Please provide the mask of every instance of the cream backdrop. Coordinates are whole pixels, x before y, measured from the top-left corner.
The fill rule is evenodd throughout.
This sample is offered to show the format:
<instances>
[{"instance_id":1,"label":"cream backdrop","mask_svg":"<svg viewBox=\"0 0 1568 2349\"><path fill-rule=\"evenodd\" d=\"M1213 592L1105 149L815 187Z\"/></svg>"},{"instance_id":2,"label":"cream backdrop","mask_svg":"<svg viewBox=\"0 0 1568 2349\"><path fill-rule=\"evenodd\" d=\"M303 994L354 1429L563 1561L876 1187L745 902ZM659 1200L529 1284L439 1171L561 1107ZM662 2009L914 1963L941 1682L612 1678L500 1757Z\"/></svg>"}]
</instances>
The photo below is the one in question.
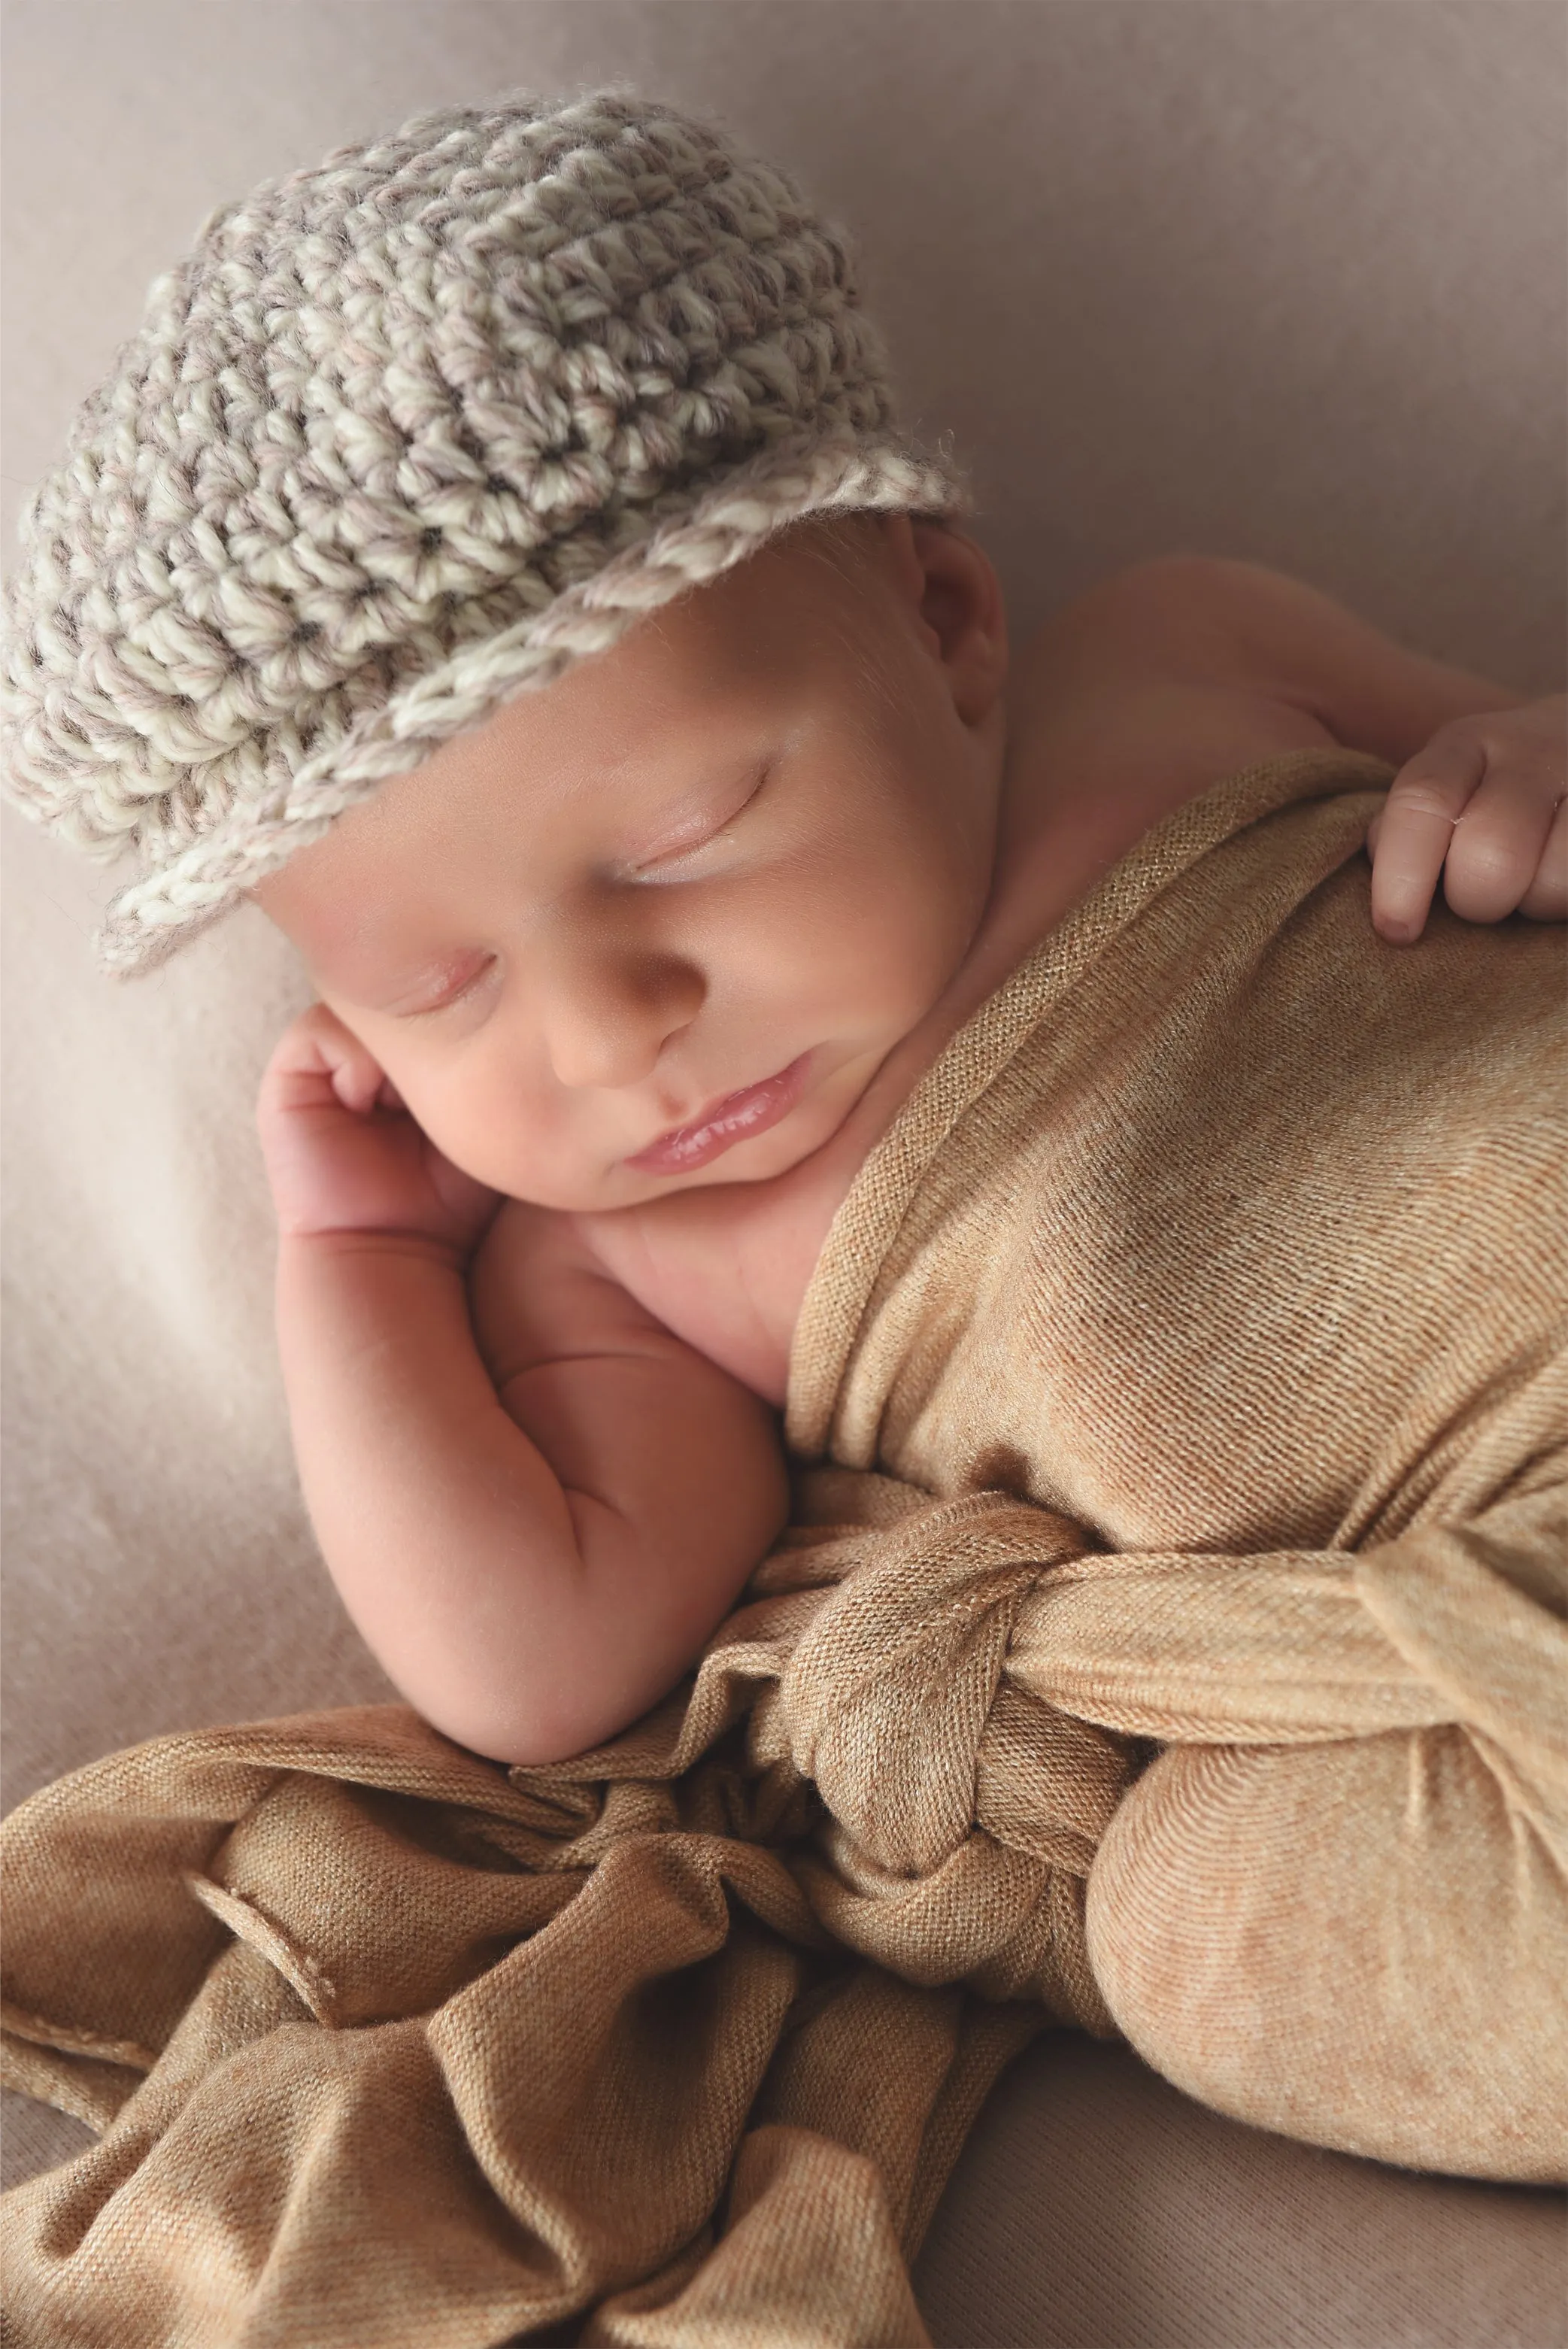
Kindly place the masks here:
<instances>
[{"instance_id":1,"label":"cream backdrop","mask_svg":"<svg viewBox=\"0 0 1568 2349\"><path fill-rule=\"evenodd\" d=\"M10 0L4 11L4 565L30 487L58 450L73 409L138 322L144 292L216 202L425 108L518 85L565 91L616 78L721 113L854 230L917 428L951 430L977 474L980 534L1002 571L1018 637L1057 602L1141 554L1188 548L1265 561L1317 584L1411 646L1535 694L1563 684L1564 131L1568 15L1545 0ZM89 936L110 882L5 812L5 1804L97 1754L166 1730L388 1695L316 1562L293 1477L270 1320L271 1220L250 1109L270 1040L307 992L283 943L248 910L148 979L119 986L96 974ZM1120 2051L1047 2038L1005 2076L954 2178L918 2271L938 2343L1264 2349L1315 2344L1560 2349L1568 2251L1560 2197L1411 2177L1278 2141L1198 2111ZM7 2098L7 2172L19 2177L84 2141L75 2123Z\"/></svg>"}]
</instances>

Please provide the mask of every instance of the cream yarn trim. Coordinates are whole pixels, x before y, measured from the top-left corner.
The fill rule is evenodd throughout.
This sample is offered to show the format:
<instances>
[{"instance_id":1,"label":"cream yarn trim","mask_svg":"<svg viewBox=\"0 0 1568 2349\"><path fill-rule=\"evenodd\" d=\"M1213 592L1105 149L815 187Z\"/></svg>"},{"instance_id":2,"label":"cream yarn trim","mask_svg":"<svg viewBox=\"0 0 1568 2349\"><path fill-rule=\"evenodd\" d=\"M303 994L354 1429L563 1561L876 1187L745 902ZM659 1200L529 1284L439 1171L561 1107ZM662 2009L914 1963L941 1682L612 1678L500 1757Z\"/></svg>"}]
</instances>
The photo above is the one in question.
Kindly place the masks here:
<instances>
[{"instance_id":1,"label":"cream yarn trim","mask_svg":"<svg viewBox=\"0 0 1568 2349\"><path fill-rule=\"evenodd\" d=\"M545 688L577 660L611 648L639 618L746 559L780 529L810 514L857 510L903 511L951 517L973 511L973 496L960 470L946 454L924 455L895 434L826 440L814 433L763 451L699 498L690 513L658 528L539 612L463 649L363 718L346 735L304 761L286 783L260 798L238 802L212 832L112 898L97 942L103 968L121 977L150 970L235 905L248 889L326 831L340 813L462 731L483 725L512 694Z\"/></svg>"}]
</instances>

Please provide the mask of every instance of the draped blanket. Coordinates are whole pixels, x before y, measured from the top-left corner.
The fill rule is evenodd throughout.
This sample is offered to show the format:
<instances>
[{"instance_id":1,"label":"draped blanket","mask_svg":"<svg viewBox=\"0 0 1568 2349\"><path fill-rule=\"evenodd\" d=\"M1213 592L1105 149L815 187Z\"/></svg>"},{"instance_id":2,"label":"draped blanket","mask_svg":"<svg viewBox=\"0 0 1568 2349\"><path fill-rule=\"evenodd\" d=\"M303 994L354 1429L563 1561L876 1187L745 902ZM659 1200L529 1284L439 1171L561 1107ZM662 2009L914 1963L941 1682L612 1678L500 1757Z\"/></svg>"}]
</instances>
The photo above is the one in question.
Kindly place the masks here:
<instances>
[{"instance_id":1,"label":"draped blanket","mask_svg":"<svg viewBox=\"0 0 1568 2349\"><path fill-rule=\"evenodd\" d=\"M1416 949L1391 949L1371 931L1363 835L1392 770L1363 754L1299 751L1233 775L1150 833L952 1038L858 1174L813 1272L789 1365L792 1523L681 1688L624 1736L567 1764L511 1771L459 1748L398 1705L162 1736L45 1788L5 1822L8 2079L98 2127L94 2147L6 2197L5 2302L27 2349L479 2349L516 2337L667 2349L912 2349L926 2341L906 2271L967 2127L1001 2065L1041 2026L1120 2034L1194 2097L1266 2128L1396 2162L1502 2180L1568 2177L1568 1137L1563 932L1519 920L1477 929L1438 909Z\"/></svg>"}]
</instances>

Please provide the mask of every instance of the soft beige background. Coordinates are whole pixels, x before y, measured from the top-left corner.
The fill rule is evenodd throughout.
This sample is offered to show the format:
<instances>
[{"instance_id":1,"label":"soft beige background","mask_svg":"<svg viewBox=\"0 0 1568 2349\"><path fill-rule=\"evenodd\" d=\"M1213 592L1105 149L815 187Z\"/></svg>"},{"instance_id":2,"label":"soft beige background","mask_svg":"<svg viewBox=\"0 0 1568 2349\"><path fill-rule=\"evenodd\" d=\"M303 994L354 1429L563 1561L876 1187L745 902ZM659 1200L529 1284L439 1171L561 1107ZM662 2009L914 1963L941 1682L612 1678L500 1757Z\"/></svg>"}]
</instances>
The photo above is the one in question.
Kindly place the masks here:
<instances>
[{"instance_id":1,"label":"soft beige background","mask_svg":"<svg viewBox=\"0 0 1568 2349\"><path fill-rule=\"evenodd\" d=\"M563 92L615 78L720 113L853 228L918 428L951 431L978 476L981 536L1000 565L1019 636L1056 603L1139 555L1183 547L1248 556L1306 577L1411 645L1532 694L1564 681L1564 131L1568 16L1546 0L12 0L4 11L3 561L10 568L17 515L82 397L139 321L144 291L217 202L426 107L521 85ZM249 912L147 980L119 987L95 974L89 937L108 882L5 812L5 1804L88 1758L163 1730L388 1694L316 1564L294 1488L270 1327L271 1224L249 1108L271 1039L304 994L287 951ZM961 2349L1006 2343L1260 2349L1354 2341L1424 2349L1563 2349L1568 2247L1556 2197L1405 2178L1202 2116L1123 2054L1052 2039L1014 2066L959 2169L920 2271L934 2336ZM8 2099L7 2166L20 2175L81 2141L74 2124Z\"/></svg>"}]
</instances>

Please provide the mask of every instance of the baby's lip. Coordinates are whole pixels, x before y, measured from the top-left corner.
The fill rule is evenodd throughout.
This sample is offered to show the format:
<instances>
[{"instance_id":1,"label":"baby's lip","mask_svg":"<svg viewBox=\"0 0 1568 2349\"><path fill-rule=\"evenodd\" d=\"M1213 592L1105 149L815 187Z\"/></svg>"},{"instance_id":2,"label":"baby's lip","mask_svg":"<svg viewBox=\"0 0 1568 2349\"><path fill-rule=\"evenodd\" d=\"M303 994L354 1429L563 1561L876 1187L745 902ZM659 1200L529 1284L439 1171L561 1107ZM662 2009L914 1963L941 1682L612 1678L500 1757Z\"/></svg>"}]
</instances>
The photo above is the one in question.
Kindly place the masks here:
<instances>
[{"instance_id":1,"label":"baby's lip","mask_svg":"<svg viewBox=\"0 0 1568 2349\"><path fill-rule=\"evenodd\" d=\"M667 1130L624 1162L638 1170L667 1174L705 1164L749 1134L765 1131L790 1111L800 1094L812 1054L807 1050L779 1072L717 1098L681 1125ZM712 1134L705 1133L710 1126L719 1130Z\"/></svg>"},{"instance_id":2,"label":"baby's lip","mask_svg":"<svg viewBox=\"0 0 1568 2349\"><path fill-rule=\"evenodd\" d=\"M748 1085L732 1085L729 1092L716 1092L715 1097L676 1125L669 1125L662 1134L655 1134L647 1149L657 1149L661 1142L673 1142L680 1134L694 1134L701 1125L710 1125L734 1102L738 1102L743 1092L755 1092L758 1085L770 1085L772 1079L766 1076L754 1076Z\"/></svg>"},{"instance_id":3,"label":"baby's lip","mask_svg":"<svg viewBox=\"0 0 1568 2349\"><path fill-rule=\"evenodd\" d=\"M750 1081L713 1099L697 1112L655 1137L645 1148L656 1149L715 1122L727 1107L764 1084L769 1083L783 1071L776 1071L772 1076Z\"/></svg>"}]
</instances>

